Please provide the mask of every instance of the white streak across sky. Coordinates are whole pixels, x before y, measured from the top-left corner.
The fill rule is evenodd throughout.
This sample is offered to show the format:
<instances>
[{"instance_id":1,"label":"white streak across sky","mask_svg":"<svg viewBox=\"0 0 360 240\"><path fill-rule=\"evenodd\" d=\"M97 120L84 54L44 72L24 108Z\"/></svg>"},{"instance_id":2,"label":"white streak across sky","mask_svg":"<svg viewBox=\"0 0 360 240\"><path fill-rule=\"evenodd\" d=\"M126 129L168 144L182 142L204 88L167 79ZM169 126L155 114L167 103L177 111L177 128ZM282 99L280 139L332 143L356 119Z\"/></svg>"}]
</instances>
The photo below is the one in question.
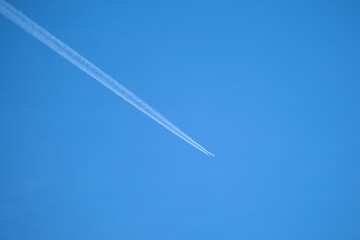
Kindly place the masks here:
<instances>
[{"instance_id":1,"label":"white streak across sky","mask_svg":"<svg viewBox=\"0 0 360 240\"><path fill-rule=\"evenodd\" d=\"M188 143L204 153L210 156L214 157L214 155L208 151L180 130L155 110L125 87L119 83L110 76L104 72L54 36L47 31L4 0L0 0L0 13L10 20L25 31L43 43L57 53L72 63L80 69L98 81L106 87L144 113L164 127Z\"/></svg>"}]
</instances>

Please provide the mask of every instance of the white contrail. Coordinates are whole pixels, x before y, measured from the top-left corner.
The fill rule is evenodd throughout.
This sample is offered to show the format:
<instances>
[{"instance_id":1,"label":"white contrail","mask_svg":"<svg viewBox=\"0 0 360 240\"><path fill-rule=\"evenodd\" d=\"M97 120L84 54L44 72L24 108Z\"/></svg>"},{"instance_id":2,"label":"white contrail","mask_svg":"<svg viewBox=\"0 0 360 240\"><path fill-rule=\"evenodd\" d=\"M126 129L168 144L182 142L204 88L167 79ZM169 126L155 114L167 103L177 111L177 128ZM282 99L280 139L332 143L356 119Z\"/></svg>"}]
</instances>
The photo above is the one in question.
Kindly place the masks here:
<instances>
[{"instance_id":1,"label":"white contrail","mask_svg":"<svg viewBox=\"0 0 360 240\"><path fill-rule=\"evenodd\" d=\"M79 54L33 21L4 0L0 0L0 12L7 18L34 37L82 70L105 86L131 104L157 122L179 137L207 155L215 157L215 156L193 140L170 122L146 103L126 88L100 69Z\"/></svg>"}]
</instances>

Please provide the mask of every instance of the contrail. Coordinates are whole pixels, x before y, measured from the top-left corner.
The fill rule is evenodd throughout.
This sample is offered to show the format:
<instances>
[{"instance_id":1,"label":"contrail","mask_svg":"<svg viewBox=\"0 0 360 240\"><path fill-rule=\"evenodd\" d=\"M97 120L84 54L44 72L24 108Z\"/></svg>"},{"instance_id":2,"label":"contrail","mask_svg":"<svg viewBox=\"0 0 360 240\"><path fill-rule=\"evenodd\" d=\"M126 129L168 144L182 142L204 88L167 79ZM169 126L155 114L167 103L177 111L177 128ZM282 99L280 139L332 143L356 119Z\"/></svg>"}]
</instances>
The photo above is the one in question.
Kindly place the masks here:
<instances>
[{"instance_id":1,"label":"contrail","mask_svg":"<svg viewBox=\"0 0 360 240\"><path fill-rule=\"evenodd\" d=\"M204 153L210 156L214 157L214 155L189 137L146 103L129 90L93 64L79 54L47 31L4 0L0 0L0 12L7 18L28 33L43 43L57 53L72 63L80 69L98 81L106 87L144 113L164 127L188 143Z\"/></svg>"}]
</instances>

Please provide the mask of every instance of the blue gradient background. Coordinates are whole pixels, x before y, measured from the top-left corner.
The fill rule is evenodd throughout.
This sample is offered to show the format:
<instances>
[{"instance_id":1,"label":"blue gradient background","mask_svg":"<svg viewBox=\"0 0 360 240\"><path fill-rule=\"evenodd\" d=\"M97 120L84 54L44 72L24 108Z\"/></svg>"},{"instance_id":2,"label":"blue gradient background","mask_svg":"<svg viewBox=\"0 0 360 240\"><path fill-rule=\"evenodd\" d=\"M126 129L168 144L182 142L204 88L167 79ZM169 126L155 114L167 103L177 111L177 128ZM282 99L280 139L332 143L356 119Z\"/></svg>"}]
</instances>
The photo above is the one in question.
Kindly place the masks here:
<instances>
[{"instance_id":1,"label":"blue gradient background","mask_svg":"<svg viewBox=\"0 0 360 240\"><path fill-rule=\"evenodd\" d=\"M208 239L360 239L360 126L360 14L360 3L356 1L115 1L76 0L46 1L10 0L12 4L141 97L191 137L209 150L216 153L216 158L209 158L160 126L3 17L0 17L0 239Z\"/></svg>"}]
</instances>

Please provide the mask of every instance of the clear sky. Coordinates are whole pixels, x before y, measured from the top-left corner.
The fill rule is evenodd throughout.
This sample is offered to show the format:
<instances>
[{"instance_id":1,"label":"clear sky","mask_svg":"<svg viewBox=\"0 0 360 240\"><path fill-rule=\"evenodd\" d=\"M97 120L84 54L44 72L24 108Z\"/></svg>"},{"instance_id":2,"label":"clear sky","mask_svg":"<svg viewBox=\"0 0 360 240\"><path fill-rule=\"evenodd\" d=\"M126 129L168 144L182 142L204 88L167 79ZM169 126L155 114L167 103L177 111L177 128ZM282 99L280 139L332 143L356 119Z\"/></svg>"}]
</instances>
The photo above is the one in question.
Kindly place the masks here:
<instances>
[{"instance_id":1,"label":"clear sky","mask_svg":"<svg viewBox=\"0 0 360 240\"><path fill-rule=\"evenodd\" d=\"M158 240L181 239L360 239L360 96L360 3L355 1L126 1L64 0L60 1L22 0L8 0L13 5L146 101L196 141L215 154L216 159L207 156L169 132L9 21L0 15L0 239L154 239Z\"/></svg>"}]
</instances>

